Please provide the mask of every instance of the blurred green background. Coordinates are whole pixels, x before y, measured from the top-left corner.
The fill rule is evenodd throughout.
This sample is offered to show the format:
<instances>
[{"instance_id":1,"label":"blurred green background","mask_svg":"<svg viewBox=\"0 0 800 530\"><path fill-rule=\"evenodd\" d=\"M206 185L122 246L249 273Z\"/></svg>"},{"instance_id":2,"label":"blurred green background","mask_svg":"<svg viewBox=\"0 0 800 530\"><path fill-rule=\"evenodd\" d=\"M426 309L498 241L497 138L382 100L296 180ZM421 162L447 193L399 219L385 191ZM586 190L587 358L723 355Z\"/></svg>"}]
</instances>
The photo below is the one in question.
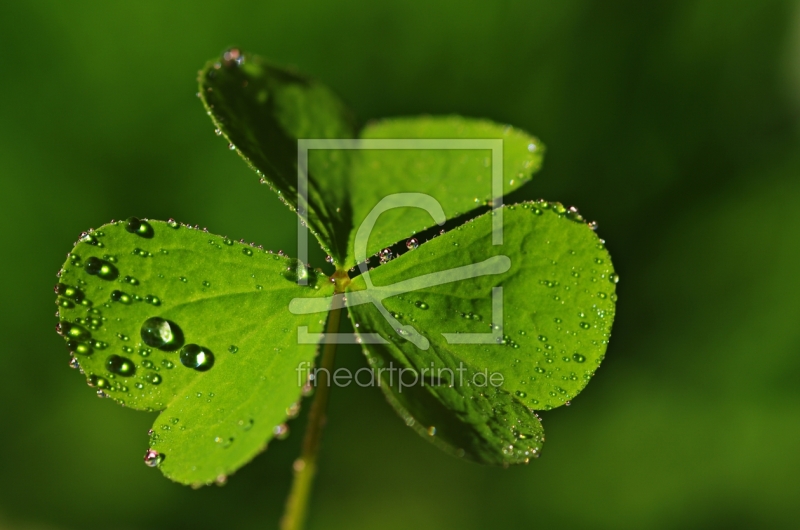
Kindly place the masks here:
<instances>
[{"instance_id":1,"label":"blurred green background","mask_svg":"<svg viewBox=\"0 0 800 530\"><path fill-rule=\"evenodd\" d=\"M232 477L227 486L193 490L170 482L142 463L152 417L100 400L67 365L67 349L54 331L54 276L81 230L132 215L197 223L213 231L295 253L294 218L217 136L195 95L196 70L232 43L311 73L336 89L364 119L397 115L457 113L511 123L538 135L549 146L543 170L518 198L545 198L577 205L588 219L596 219L621 275L617 322L603 369L571 406L542 414L548 438L541 458L525 467L504 470L479 466L447 457L404 426L376 389L339 388L334 392L310 521L311 528L341 529L460 528L800 528L800 295L800 142L800 4L772 0L682 1L426 1L360 2L3 2L0 11L1 78L0 87L0 226L9 244L3 254L3 380L0 386L0 528L272 528L281 513L304 417L290 424L295 432ZM357 350L342 349L338 364L355 367L366 364Z\"/></svg>"}]
</instances>

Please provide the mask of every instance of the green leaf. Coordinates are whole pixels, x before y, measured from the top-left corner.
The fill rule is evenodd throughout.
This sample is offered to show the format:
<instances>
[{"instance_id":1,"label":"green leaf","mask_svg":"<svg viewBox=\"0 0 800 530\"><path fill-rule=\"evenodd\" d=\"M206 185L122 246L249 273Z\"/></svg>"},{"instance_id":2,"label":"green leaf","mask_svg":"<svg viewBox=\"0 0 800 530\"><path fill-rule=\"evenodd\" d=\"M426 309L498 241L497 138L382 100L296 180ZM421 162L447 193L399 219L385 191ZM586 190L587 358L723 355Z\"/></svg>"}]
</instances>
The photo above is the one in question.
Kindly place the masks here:
<instances>
[{"instance_id":1,"label":"green leaf","mask_svg":"<svg viewBox=\"0 0 800 530\"><path fill-rule=\"evenodd\" d=\"M363 275L354 280L348 298L351 316L360 334L377 333L385 339L386 344L365 344L365 353L373 366L383 368L382 389L403 418L426 438L456 454L489 464L519 463L539 454L543 434L534 410L549 409L568 403L584 388L604 357L614 315L616 276L604 244L577 214L556 203L534 202L504 208L504 244L492 246L492 213L487 213L369 272L374 285L370 299ZM450 344L443 334L494 333L500 333L496 338L484 335L482 344ZM493 269L484 265L482 276L455 281L462 267L480 263L500 263ZM502 330L496 329L498 313L493 312L493 288L502 286ZM383 305L397 322L391 323L371 304L358 305L359 301L384 297ZM390 367L409 369L405 385L414 381L414 373L420 376L420 384L403 387L396 371L392 382ZM422 350L411 341L418 332L430 346ZM491 385L492 373L503 380L501 385Z\"/></svg>"},{"instance_id":2,"label":"green leaf","mask_svg":"<svg viewBox=\"0 0 800 530\"><path fill-rule=\"evenodd\" d=\"M61 331L90 384L119 403L138 410L161 411L152 428L151 447L165 457L159 467L170 479L187 484L203 484L234 472L266 447L275 430L290 414L286 411L300 398L302 385L296 369L303 362L313 362L316 345L297 345L297 327L305 325L316 334L327 314L295 316L286 309L292 298L331 295L331 284L292 259L171 222L128 220L107 225L82 237L67 259L57 286ZM198 351L191 343L212 354L214 359L195 369ZM299 287L295 281L297 274L310 274L310 287ZM172 323L167 329L162 322L149 321L155 317ZM174 341L163 344L171 329Z\"/></svg>"},{"instance_id":3,"label":"green leaf","mask_svg":"<svg viewBox=\"0 0 800 530\"><path fill-rule=\"evenodd\" d=\"M351 182L352 190L353 226L357 228L379 201L390 194L408 192L428 194L439 202L448 220L490 203L493 198L493 160L491 148L449 149L361 149L352 171ZM401 118L383 120L370 124L361 132L361 138L366 140L387 139L448 139L502 139L502 196L522 186L541 165L544 147L540 141L521 130L489 121L450 116L442 117ZM386 211L372 230L367 250L368 256L435 225L429 212L418 208L397 209ZM347 266L356 264L352 255L355 233L351 233Z\"/></svg>"},{"instance_id":4,"label":"green leaf","mask_svg":"<svg viewBox=\"0 0 800 530\"><path fill-rule=\"evenodd\" d=\"M294 212L298 207L298 139L354 139L357 129L354 116L332 91L322 84L299 73L272 65L255 55L243 54L234 48L226 52L221 60L210 62L199 74L199 94L219 134L223 135L260 177L273 188ZM351 229L351 218L347 185L352 152L337 150L312 150L309 154L308 169L308 214L300 214L326 251L340 262L345 258L347 237Z\"/></svg>"}]
</instances>

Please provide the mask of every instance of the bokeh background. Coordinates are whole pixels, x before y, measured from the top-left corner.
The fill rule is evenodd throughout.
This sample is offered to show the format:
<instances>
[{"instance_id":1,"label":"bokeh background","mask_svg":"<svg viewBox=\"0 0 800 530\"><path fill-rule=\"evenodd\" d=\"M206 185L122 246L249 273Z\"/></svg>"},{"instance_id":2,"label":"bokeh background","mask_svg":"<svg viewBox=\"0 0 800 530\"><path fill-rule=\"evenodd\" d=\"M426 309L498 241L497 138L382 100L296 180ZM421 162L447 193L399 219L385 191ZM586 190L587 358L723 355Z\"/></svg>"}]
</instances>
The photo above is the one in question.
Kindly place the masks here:
<instances>
[{"instance_id":1,"label":"bokeh background","mask_svg":"<svg viewBox=\"0 0 800 530\"><path fill-rule=\"evenodd\" d=\"M344 2L138 2L3 2L0 8L0 231L3 235L0 414L0 528L51 529L270 528L277 524L289 483L291 462L298 453L303 417L291 423L293 434L231 477L227 486L194 490L170 482L141 463L153 415L126 410L98 397L67 364L67 351L54 330L54 276L80 232L116 217L173 218L294 253L294 218L215 134L195 95L196 70L232 43L299 68L331 84L364 119L397 115L456 113L515 124L539 136L549 146L543 170L518 197L560 200L598 222L621 276L617 321L604 367L571 406L542 414L548 438L541 458L525 467L503 470L461 462L436 450L402 424L376 389L338 388L334 391L309 527L330 529L639 528L798 528L800 524L800 148L800 4L775 0L680 1L659 2L587 0ZM366 364L357 350L342 349L337 362L356 368Z\"/></svg>"}]
</instances>

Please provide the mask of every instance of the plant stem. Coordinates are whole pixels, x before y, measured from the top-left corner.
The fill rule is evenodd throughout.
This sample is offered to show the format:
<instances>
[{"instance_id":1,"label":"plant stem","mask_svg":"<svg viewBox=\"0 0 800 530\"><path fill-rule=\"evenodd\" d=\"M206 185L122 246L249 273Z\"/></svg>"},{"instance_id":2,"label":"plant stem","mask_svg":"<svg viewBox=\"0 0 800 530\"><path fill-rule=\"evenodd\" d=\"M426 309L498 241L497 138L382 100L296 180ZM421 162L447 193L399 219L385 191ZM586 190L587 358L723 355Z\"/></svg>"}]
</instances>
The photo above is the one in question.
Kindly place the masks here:
<instances>
[{"instance_id":1,"label":"plant stem","mask_svg":"<svg viewBox=\"0 0 800 530\"><path fill-rule=\"evenodd\" d=\"M281 523L281 530L301 530L304 526L307 513L309 500L315 475L322 431L326 418L326 411L330 387L329 376L333 370L336 347L336 342L329 337L338 332L342 309L338 308L330 311L325 334L326 338L323 348L320 369L316 371L314 382L316 394L312 403L305 433L300 457L294 462L294 474L293 481Z\"/></svg>"}]
</instances>

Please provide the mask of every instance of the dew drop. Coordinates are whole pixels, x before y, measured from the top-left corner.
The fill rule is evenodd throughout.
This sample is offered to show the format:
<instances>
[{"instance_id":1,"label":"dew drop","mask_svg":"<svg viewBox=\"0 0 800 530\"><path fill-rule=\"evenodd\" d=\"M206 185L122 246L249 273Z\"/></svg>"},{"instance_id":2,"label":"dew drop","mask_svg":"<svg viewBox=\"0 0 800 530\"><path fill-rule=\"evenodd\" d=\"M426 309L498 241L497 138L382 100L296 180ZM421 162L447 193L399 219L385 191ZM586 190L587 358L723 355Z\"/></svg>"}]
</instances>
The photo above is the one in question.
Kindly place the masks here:
<instances>
[{"instance_id":1,"label":"dew drop","mask_svg":"<svg viewBox=\"0 0 800 530\"><path fill-rule=\"evenodd\" d=\"M71 339L67 341L67 346L70 352L74 354L86 355L90 355L93 353L93 349L87 344L81 343L76 340Z\"/></svg>"},{"instance_id":2,"label":"dew drop","mask_svg":"<svg viewBox=\"0 0 800 530\"><path fill-rule=\"evenodd\" d=\"M174 351L180 348L183 344L184 340L182 330L175 323L160 317L151 317L142 324L140 331L140 335L145 344L166 351Z\"/></svg>"},{"instance_id":3,"label":"dew drop","mask_svg":"<svg viewBox=\"0 0 800 530\"><path fill-rule=\"evenodd\" d=\"M86 329L80 325L71 323L63 320L59 325L59 328L62 335L81 342L91 339L91 333Z\"/></svg>"},{"instance_id":4,"label":"dew drop","mask_svg":"<svg viewBox=\"0 0 800 530\"><path fill-rule=\"evenodd\" d=\"M230 347L229 345L228 351L233 354L237 353L239 349L237 346L233 345L231 345Z\"/></svg>"},{"instance_id":5,"label":"dew drop","mask_svg":"<svg viewBox=\"0 0 800 530\"><path fill-rule=\"evenodd\" d=\"M115 280L119 275L119 271L113 264L109 262L96 257L89 257L84 264L84 269L88 274L93 275L105 280Z\"/></svg>"},{"instance_id":6,"label":"dew drop","mask_svg":"<svg viewBox=\"0 0 800 530\"><path fill-rule=\"evenodd\" d=\"M134 363L127 358L116 355L110 355L106 361L106 369L110 372L125 377L134 375L136 370Z\"/></svg>"},{"instance_id":7,"label":"dew drop","mask_svg":"<svg viewBox=\"0 0 800 530\"><path fill-rule=\"evenodd\" d=\"M423 310L425 310L429 309L429 305L426 303L422 301L416 301L415 304L415 306Z\"/></svg>"},{"instance_id":8,"label":"dew drop","mask_svg":"<svg viewBox=\"0 0 800 530\"><path fill-rule=\"evenodd\" d=\"M150 304L156 306L160 306L161 302L160 298L154 295L148 295L145 297L145 301Z\"/></svg>"},{"instance_id":9,"label":"dew drop","mask_svg":"<svg viewBox=\"0 0 800 530\"><path fill-rule=\"evenodd\" d=\"M156 373L150 372L150 373L146 374L144 378L148 382L154 385L159 385L162 381L163 380L161 376L160 375Z\"/></svg>"},{"instance_id":10,"label":"dew drop","mask_svg":"<svg viewBox=\"0 0 800 530\"><path fill-rule=\"evenodd\" d=\"M210 350L196 344L187 344L180 350L180 360L183 365L201 372L209 370L214 365L214 355Z\"/></svg>"},{"instance_id":11,"label":"dew drop","mask_svg":"<svg viewBox=\"0 0 800 530\"><path fill-rule=\"evenodd\" d=\"M573 353L573 358L575 361L576 362L581 363L585 362L586 359L585 356L579 353L575 353L574 355Z\"/></svg>"},{"instance_id":12,"label":"dew drop","mask_svg":"<svg viewBox=\"0 0 800 530\"><path fill-rule=\"evenodd\" d=\"M409 250L413 250L417 248L418 248L419 244L418 240L415 238L411 238L406 241L406 248Z\"/></svg>"},{"instance_id":13,"label":"dew drop","mask_svg":"<svg viewBox=\"0 0 800 530\"><path fill-rule=\"evenodd\" d=\"M135 217L130 217L125 222L125 229L129 232L148 239L153 237L154 231L151 225L146 221L141 220Z\"/></svg>"},{"instance_id":14,"label":"dew drop","mask_svg":"<svg viewBox=\"0 0 800 530\"><path fill-rule=\"evenodd\" d=\"M157 467L164 459L164 455L163 455L152 449L148 449L144 456L144 463L149 467Z\"/></svg>"},{"instance_id":15,"label":"dew drop","mask_svg":"<svg viewBox=\"0 0 800 530\"><path fill-rule=\"evenodd\" d=\"M129 295L119 290L113 290L110 295L110 299L115 302L119 302L123 304L128 305L131 303L132 299Z\"/></svg>"},{"instance_id":16,"label":"dew drop","mask_svg":"<svg viewBox=\"0 0 800 530\"><path fill-rule=\"evenodd\" d=\"M283 440L287 438L289 434L289 430L288 426L284 423L278 425L273 429L273 433L276 439Z\"/></svg>"}]
</instances>

